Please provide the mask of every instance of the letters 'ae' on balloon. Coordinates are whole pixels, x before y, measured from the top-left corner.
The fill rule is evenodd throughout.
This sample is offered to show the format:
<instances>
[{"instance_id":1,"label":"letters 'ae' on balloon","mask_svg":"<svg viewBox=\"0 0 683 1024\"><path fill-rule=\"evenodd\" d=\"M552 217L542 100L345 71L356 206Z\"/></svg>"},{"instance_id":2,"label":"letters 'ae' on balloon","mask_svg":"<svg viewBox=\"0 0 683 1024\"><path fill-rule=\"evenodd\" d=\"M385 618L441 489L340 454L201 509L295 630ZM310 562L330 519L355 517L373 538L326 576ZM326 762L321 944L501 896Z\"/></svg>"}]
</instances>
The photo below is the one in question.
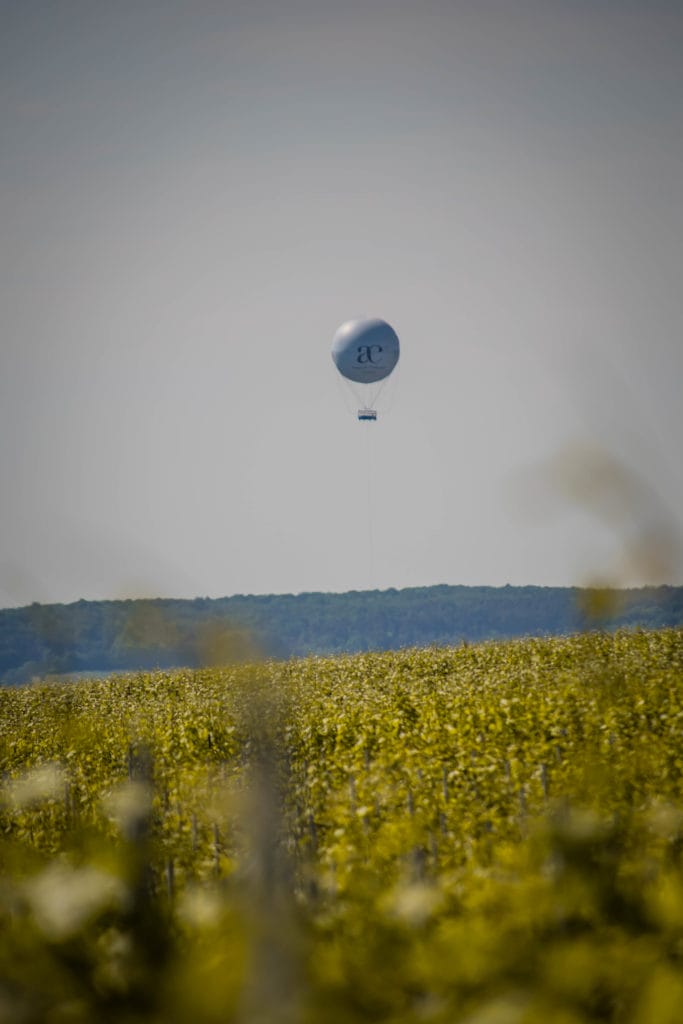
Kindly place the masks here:
<instances>
[{"instance_id":1,"label":"letters 'ae' on balloon","mask_svg":"<svg viewBox=\"0 0 683 1024\"><path fill-rule=\"evenodd\" d=\"M399 339L392 327L382 319L358 319L346 322L337 331L334 337L332 348L332 358L339 372L348 380L359 383L373 383L382 380L392 372L399 359Z\"/></svg>"}]
</instances>

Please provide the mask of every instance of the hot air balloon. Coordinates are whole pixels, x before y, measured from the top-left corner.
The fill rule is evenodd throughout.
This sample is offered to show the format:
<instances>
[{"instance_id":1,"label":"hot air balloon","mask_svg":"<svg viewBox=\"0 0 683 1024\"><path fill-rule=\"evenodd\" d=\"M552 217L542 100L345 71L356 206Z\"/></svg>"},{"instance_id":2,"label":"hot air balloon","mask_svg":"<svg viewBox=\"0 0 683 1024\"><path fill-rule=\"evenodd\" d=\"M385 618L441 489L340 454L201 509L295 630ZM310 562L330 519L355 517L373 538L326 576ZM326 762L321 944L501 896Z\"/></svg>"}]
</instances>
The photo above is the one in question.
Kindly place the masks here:
<instances>
[{"instance_id":1,"label":"hot air balloon","mask_svg":"<svg viewBox=\"0 0 683 1024\"><path fill-rule=\"evenodd\" d=\"M332 358L339 372L347 381L360 406L357 419L365 421L377 420L377 412L374 407L387 379L394 369L399 359L399 339L392 327L385 320L374 318L351 320L341 325L335 334L332 347Z\"/></svg>"}]
</instances>

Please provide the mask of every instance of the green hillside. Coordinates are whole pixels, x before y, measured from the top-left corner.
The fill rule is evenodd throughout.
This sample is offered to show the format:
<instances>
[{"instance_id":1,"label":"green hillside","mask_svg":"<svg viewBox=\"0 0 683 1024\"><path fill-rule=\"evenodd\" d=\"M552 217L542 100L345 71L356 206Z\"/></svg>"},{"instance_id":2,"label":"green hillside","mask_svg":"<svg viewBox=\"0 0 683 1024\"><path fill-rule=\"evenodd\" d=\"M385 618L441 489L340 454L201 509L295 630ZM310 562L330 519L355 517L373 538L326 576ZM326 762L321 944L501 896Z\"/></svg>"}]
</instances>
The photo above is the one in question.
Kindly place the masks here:
<instances>
[{"instance_id":1,"label":"green hillside","mask_svg":"<svg viewBox=\"0 0 683 1024\"><path fill-rule=\"evenodd\" d=\"M0 691L0 765L4 774L0 812L0 1020L91 1022L372 1022L494 1024L678 1024L683 995L683 630L621 632L243 665L230 668L157 672L67 684L47 684Z\"/></svg>"},{"instance_id":2,"label":"green hillside","mask_svg":"<svg viewBox=\"0 0 683 1024\"><path fill-rule=\"evenodd\" d=\"M529 636L570 634L590 625L608 629L641 627L650 629L683 625L683 587L645 587L628 590L592 591L578 588L526 587L473 587L444 585L396 590L249 596L186 600L159 599L91 602L81 601L68 605L40 605L0 610L0 682L12 686L49 674L146 669L213 664L252 659L256 654L284 659L317 654L349 653Z\"/></svg>"}]
</instances>

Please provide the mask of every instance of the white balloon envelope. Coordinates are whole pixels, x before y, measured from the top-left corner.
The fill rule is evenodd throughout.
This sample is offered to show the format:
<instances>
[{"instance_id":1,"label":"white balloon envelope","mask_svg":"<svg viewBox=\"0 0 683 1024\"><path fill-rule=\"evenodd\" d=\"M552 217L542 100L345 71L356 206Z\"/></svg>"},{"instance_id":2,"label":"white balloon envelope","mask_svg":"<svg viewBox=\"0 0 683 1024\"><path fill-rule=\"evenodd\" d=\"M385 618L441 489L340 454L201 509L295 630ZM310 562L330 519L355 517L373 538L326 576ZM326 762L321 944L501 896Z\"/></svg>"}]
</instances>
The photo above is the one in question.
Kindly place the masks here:
<instances>
[{"instance_id":1,"label":"white balloon envelope","mask_svg":"<svg viewBox=\"0 0 683 1024\"><path fill-rule=\"evenodd\" d=\"M349 380L360 383L373 383L383 379L391 373L399 360L399 338L389 323L377 318L352 320L345 323L338 329L334 337L332 349L332 357L340 373Z\"/></svg>"}]
</instances>

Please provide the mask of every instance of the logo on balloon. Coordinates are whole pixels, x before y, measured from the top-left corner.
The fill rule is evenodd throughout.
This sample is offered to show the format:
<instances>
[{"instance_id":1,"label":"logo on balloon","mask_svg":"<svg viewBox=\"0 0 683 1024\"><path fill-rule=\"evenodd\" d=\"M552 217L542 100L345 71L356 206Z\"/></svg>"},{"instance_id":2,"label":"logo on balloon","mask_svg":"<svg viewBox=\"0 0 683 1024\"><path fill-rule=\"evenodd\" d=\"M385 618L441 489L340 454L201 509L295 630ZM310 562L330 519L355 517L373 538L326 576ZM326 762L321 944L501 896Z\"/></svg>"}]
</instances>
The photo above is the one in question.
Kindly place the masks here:
<instances>
[{"instance_id":1,"label":"logo on balloon","mask_svg":"<svg viewBox=\"0 0 683 1024\"><path fill-rule=\"evenodd\" d=\"M372 344L370 345L359 346L357 350L358 353L356 362L359 364L369 364L376 365L377 361L375 357L375 351L378 356L382 351L382 346L378 344Z\"/></svg>"}]
</instances>

